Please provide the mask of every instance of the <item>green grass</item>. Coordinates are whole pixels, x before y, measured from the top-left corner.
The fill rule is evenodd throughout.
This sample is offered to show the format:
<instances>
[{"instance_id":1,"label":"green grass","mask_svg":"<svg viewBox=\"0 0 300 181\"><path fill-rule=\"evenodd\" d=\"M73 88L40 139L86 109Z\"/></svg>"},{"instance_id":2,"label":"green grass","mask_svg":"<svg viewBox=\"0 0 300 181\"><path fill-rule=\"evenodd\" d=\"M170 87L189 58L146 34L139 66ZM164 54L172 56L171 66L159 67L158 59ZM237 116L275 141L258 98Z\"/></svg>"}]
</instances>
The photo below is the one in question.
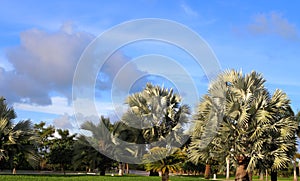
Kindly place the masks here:
<instances>
[{"instance_id":1,"label":"green grass","mask_svg":"<svg viewBox=\"0 0 300 181\"><path fill-rule=\"evenodd\" d=\"M85 176L87 175L79 176L69 175L65 176L61 175L0 175L0 180L3 181L30 181L34 180L35 181L133 181L131 180L138 181L159 181L162 179L159 177L137 176L132 175L120 177L121 176ZM170 179L172 181L204 181L205 179L195 176L171 176ZM278 181L283 181L292 180L292 178L279 178ZM253 181L258 181L259 179L254 178ZM231 178L232 181L235 178Z\"/></svg>"},{"instance_id":2,"label":"green grass","mask_svg":"<svg viewBox=\"0 0 300 181\"><path fill-rule=\"evenodd\" d=\"M133 181L131 180L138 181L159 181L162 179L159 177L139 176L122 176L124 177L116 176L69 176L45 175L0 175L0 180L3 181L54 181L121 181ZM187 177L175 176L171 176L170 179L172 181L198 181L205 180L198 177Z\"/></svg>"}]
</instances>

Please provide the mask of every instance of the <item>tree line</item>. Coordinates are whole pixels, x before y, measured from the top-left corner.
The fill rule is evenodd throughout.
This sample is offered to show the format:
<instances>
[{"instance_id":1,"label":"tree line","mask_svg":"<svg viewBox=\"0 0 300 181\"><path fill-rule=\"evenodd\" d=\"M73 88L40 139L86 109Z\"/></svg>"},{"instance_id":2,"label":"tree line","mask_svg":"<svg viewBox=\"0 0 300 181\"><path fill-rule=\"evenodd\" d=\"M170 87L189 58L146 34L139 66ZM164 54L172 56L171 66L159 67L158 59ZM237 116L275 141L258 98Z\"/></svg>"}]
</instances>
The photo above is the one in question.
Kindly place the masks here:
<instances>
[{"instance_id":1,"label":"tree line","mask_svg":"<svg viewBox=\"0 0 300 181\"><path fill-rule=\"evenodd\" d=\"M148 171L152 174L159 171L162 175L162 180L169 180L169 173L174 172L203 172L206 179L210 178L213 173L225 172L228 179L230 173L235 172L235 180L252 180L252 175L258 173L262 176L271 175L271 181L277 180L278 172L282 173L293 165L294 180L297 180L296 167L298 156L296 146L296 141L299 134L299 124L300 114L295 115L290 105L290 101L285 93L279 89L272 93L265 87L265 80L262 75L254 71L245 75L240 71L230 70L222 73L211 83L206 94L202 96L195 111L191 113L189 106L182 103L182 98L171 89L147 84L141 92L135 93L127 97L126 102L128 109L119 121L112 123L109 118L101 117L98 123L87 120L80 127L89 133L85 135L70 134L68 130L57 129L53 126L46 126L45 122L32 125L30 120L21 121L17 123L12 122L17 118L13 108L8 106L4 98L0 98L0 169L22 169L55 170L83 170L88 172L97 169L102 176L110 168L118 167L120 176L124 173L132 159L140 159L143 163L139 167ZM184 127L187 123L191 123L187 131ZM60 137L53 136L56 130Z\"/></svg>"}]
</instances>

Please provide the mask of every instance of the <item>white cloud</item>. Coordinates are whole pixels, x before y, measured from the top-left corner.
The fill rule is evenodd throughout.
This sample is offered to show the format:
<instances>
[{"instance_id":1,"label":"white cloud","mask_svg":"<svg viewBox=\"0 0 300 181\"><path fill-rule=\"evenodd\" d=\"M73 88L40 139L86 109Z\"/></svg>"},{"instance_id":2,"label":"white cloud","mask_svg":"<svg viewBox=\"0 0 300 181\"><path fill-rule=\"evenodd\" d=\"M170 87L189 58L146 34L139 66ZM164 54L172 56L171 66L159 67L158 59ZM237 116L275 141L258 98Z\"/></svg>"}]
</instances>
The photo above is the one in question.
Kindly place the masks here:
<instances>
[{"instance_id":1,"label":"white cloud","mask_svg":"<svg viewBox=\"0 0 300 181\"><path fill-rule=\"evenodd\" d=\"M288 21L289 20L284 17L283 18L283 14L275 12L270 12L272 13L260 13L254 16L254 22L248 25L248 31L253 34L257 35L272 34L277 35L285 39L292 40L299 40L299 37L296 26L292 23Z\"/></svg>"},{"instance_id":2,"label":"white cloud","mask_svg":"<svg viewBox=\"0 0 300 181\"><path fill-rule=\"evenodd\" d=\"M72 85L74 72L81 55L87 46L95 37L89 33L77 30L72 22L65 22L58 31L50 32L37 29L32 29L20 33L20 45L18 46L9 48L7 52L7 62L12 65L13 69L7 69L7 66L3 65L0 68L0 83L1 95L5 97L11 103L19 103L32 104L22 107L28 107L33 108L33 105L40 105L47 106L52 104L52 100L51 95L57 95L68 98L69 104L71 101ZM122 54L122 52L116 52L110 57L102 67L100 75L105 75L108 79L97 79L97 85L98 91L110 91L112 81L123 65L131 60ZM121 81L117 86L122 90L126 87L130 77L134 77L144 73L131 64L126 75L122 76ZM90 70L79 76L83 77L89 74L91 70ZM36 106L39 110L44 108ZM102 49L106 47L98 47ZM96 58L91 56L90 58Z\"/></svg>"},{"instance_id":3,"label":"white cloud","mask_svg":"<svg viewBox=\"0 0 300 181\"><path fill-rule=\"evenodd\" d=\"M72 124L71 120L72 120L71 116L70 116L66 113L63 114L63 115L53 120L53 126L55 126L55 128L60 129L72 129L75 127Z\"/></svg>"},{"instance_id":4,"label":"white cloud","mask_svg":"<svg viewBox=\"0 0 300 181\"><path fill-rule=\"evenodd\" d=\"M14 106L15 109L30 111L37 112L55 114L59 115L63 113L71 114L69 115L73 114L73 109L71 105L69 105L68 100L66 97L51 97L51 100L52 104L50 105L45 106L39 105L35 105L24 103L15 103Z\"/></svg>"},{"instance_id":5,"label":"white cloud","mask_svg":"<svg viewBox=\"0 0 300 181\"><path fill-rule=\"evenodd\" d=\"M198 13L186 4L182 3L184 4L181 4L181 7L187 15L197 17L198 15Z\"/></svg>"},{"instance_id":6,"label":"white cloud","mask_svg":"<svg viewBox=\"0 0 300 181\"><path fill-rule=\"evenodd\" d=\"M73 74L78 61L81 54L84 49L94 37L90 34L82 31L77 31L71 23L67 23L62 25L60 30L53 32L48 32L37 29L31 29L20 33L20 46L9 48L7 52L7 61L15 68L12 70L3 69L1 72L0 89L3 90L1 94L11 102L24 102L32 104L47 105L51 104L50 93L55 93L70 98L71 96L71 89Z\"/></svg>"}]
</instances>

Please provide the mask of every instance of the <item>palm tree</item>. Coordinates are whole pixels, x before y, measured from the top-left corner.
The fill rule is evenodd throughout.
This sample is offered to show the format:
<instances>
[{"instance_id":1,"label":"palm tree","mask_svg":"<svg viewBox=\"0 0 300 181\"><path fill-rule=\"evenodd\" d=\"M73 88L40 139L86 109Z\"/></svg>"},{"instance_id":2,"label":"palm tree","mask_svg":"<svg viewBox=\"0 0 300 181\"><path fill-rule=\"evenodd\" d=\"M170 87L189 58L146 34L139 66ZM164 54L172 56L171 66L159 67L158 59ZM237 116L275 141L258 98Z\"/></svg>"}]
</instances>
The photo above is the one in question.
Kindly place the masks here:
<instances>
[{"instance_id":1,"label":"palm tree","mask_svg":"<svg viewBox=\"0 0 300 181\"><path fill-rule=\"evenodd\" d=\"M256 134L263 134L259 136L260 139L256 141L257 150L261 149L259 154L264 155L265 159L258 161L258 164L262 165L266 168L271 168L271 180L273 181L277 180L277 171L288 166L292 159L296 151L296 139L297 123L294 118L294 114L290 106L290 102L286 94L279 90L276 90L269 100L268 107L264 109L269 111L271 116L269 119L265 119L267 114L262 116L260 111L258 116L262 118L261 129L253 133L252 139ZM258 132L262 130L262 133Z\"/></svg>"},{"instance_id":2,"label":"palm tree","mask_svg":"<svg viewBox=\"0 0 300 181\"><path fill-rule=\"evenodd\" d=\"M0 97L0 138L1 136L0 145L0 159L7 159L13 169L13 173L17 172L16 171L16 167L18 163L17 155L21 153L29 163L31 163L34 168L38 163L39 159L35 150L34 144L37 139L36 135L32 130L32 125L30 120L21 121L14 125L12 120L16 118L16 115L13 108L8 106L3 97Z\"/></svg>"},{"instance_id":3,"label":"palm tree","mask_svg":"<svg viewBox=\"0 0 300 181\"><path fill-rule=\"evenodd\" d=\"M175 172L180 170L182 166L182 164L186 158L186 156L184 152L177 148L178 149L170 149L159 147L153 147L149 152L149 153L144 155L145 167L147 171L151 171L151 170L162 173L162 181L168 181L169 179L169 173L171 172Z\"/></svg>"},{"instance_id":4,"label":"palm tree","mask_svg":"<svg viewBox=\"0 0 300 181\"><path fill-rule=\"evenodd\" d=\"M228 131L223 127L219 128L222 116L224 111L220 105L224 105L225 97L226 95L225 88L226 90L225 83L220 81L210 85L209 94L204 95L197 107L196 112L193 117L193 124L190 130L189 130L192 140L189 147L188 152L189 161L193 162L194 164L203 163L206 165L204 175L207 180L210 176L210 169L211 163L215 160L221 161L226 159L231 149L231 144L223 144L227 140L232 140L230 136ZM218 134L219 129L224 129L223 134ZM223 156L222 158L219 156Z\"/></svg>"},{"instance_id":5,"label":"palm tree","mask_svg":"<svg viewBox=\"0 0 300 181\"><path fill-rule=\"evenodd\" d=\"M132 143L127 144L126 145L122 139L134 139L131 135L127 134L130 132L126 129L129 127L124 128L124 125L118 122L114 125L111 124L109 118L104 118L102 115L99 124L94 124L93 122L89 121L84 122L81 126L82 129L90 132L84 137L89 143L90 145L107 157L119 162L119 175L123 176L124 170L124 166L123 162L130 161L134 155L137 145Z\"/></svg>"},{"instance_id":6,"label":"palm tree","mask_svg":"<svg viewBox=\"0 0 300 181\"><path fill-rule=\"evenodd\" d=\"M183 139L178 135L181 135L181 131L180 127L188 121L189 107L186 105L182 105L180 96L174 93L172 89L162 88L158 86L154 86L148 83L143 91L134 94L128 97L126 102L129 106L129 110L122 116L122 121L130 127L134 127L142 130L142 134L144 139L144 143L149 144L156 141L161 141L161 138L174 138L176 139L168 143L173 144L179 143L180 146ZM170 134L179 133L172 136ZM186 139L189 137L185 137Z\"/></svg>"},{"instance_id":7,"label":"palm tree","mask_svg":"<svg viewBox=\"0 0 300 181\"><path fill-rule=\"evenodd\" d=\"M2 139L1 138L0 145L0 159L3 159L7 157L7 156L3 147L4 145L8 140L9 130L11 129L13 122L12 124L12 120L16 118L16 115L12 107L8 107L3 97L0 97L0 135Z\"/></svg>"},{"instance_id":8,"label":"palm tree","mask_svg":"<svg viewBox=\"0 0 300 181\"><path fill-rule=\"evenodd\" d=\"M32 130L32 125L30 120L25 120L27 121L21 121L19 122L11 128L8 134L8 140L4 145L4 150L6 150L8 156L8 160L11 165L13 169L13 173L16 173L16 168L19 163L18 162L18 155L22 155L31 165L34 169L38 164L39 162L39 158L35 148L35 143L37 139L36 135L35 134Z\"/></svg>"},{"instance_id":9,"label":"palm tree","mask_svg":"<svg viewBox=\"0 0 300 181\"><path fill-rule=\"evenodd\" d=\"M76 169L81 166L85 166L86 167L88 172L91 170L95 169L99 169L100 171L100 175L105 175L105 170L112 165L112 160L107 157L97 150L92 146L90 144L86 139L86 137L82 135L80 135L76 141L74 145L74 155L72 163L73 163L73 167Z\"/></svg>"},{"instance_id":10,"label":"palm tree","mask_svg":"<svg viewBox=\"0 0 300 181\"><path fill-rule=\"evenodd\" d=\"M216 155L222 155L227 156L233 153L235 161L238 165L236 176L236 180L243 180L241 179L251 180L251 170L255 169L259 164L267 168L271 168L274 173L273 178L277 170L285 168L290 161L294 151L295 145L295 132L297 128L297 124L292 117L293 113L290 107L290 102L285 93L277 89L272 97L264 86L265 81L261 75L255 72L245 75L239 72L233 70L222 73L215 82L212 83L208 93L204 99L207 103L206 104L200 103L199 108L199 113L196 117L202 116L209 125L217 125L218 128L214 136L211 140L212 147L211 151L216 153ZM196 119L194 128L196 132L200 129L203 135L210 130L209 127L201 126L202 123Z\"/></svg>"},{"instance_id":11,"label":"palm tree","mask_svg":"<svg viewBox=\"0 0 300 181\"><path fill-rule=\"evenodd\" d=\"M299 174L300 172L300 153L296 152L298 153L295 153L293 162L294 168L294 181L298 180L298 178L296 172L296 164L295 166L296 162L297 158L298 160L298 164ZM295 115L295 119L298 124L298 128L296 132L296 135L299 140L300 136L300 111L297 111L299 112Z\"/></svg>"},{"instance_id":12,"label":"palm tree","mask_svg":"<svg viewBox=\"0 0 300 181\"><path fill-rule=\"evenodd\" d=\"M116 141L123 149L126 148L130 154L126 156L130 157L128 161L140 163L143 161L143 156L146 150L156 146L165 147L180 147L188 138L188 136L183 134L182 125L188 122L189 107L186 105L182 105L180 96L174 93L172 89L161 88L148 83L143 91L134 94L129 96L126 101L129 107L126 113L122 117L121 122L117 123L115 127L114 135L122 141ZM122 140L134 144L123 144Z\"/></svg>"},{"instance_id":13,"label":"palm tree","mask_svg":"<svg viewBox=\"0 0 300 181\"><path fill-rule=\"evenodd\" d=\"M143 155L145 152L146 147L140 146L136 146L136 144L143 145L145 144L145 140L142 134L142 130L133 127L129 127L126 123L122 121L117 121L114 125L112 133L113 137L118 139L114 139L115 142L118 146L118 148L123 149L122 153L124 153L124 150L127 150L127 154L121 154L123 158L122 157L122 161L126 155L127 155L129 161L131 157L135 157L139 155ZM124 170L124 163L120 161L119 164L119 175L123 176ZM129 167L128 163L125 163L126 167L126 172L128 175L129 171ZM123 141L130 143L134 143L135 144L130 144L122 145Z\"/></svg>"}]
</instances>

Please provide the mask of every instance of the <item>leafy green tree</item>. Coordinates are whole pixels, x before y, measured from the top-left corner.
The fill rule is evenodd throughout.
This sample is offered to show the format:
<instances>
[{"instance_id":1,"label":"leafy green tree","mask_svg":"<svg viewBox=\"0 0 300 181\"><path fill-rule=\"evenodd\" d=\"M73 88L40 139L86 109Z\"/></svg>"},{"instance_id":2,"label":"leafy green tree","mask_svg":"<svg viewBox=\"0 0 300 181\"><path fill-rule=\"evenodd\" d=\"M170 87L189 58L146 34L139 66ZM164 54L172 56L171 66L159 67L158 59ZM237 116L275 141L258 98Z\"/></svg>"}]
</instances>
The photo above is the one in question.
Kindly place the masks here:
<instances>
[{"instance_id":1,"label":"leafy green tree","mask_svg":"<svg viewBox=\"0 0 300 181\"><path fill-rule=\"evenodd\" d=\"M72 164L72 160L74 153L74 139L76 136L76 134L70 135L68 130L57 129L58 135L59 133L60 138L56 138L53 140L53 144L51 144L50 149L49 159L50 163L55 164L59 164L61 169L64 173L65 175L65 171L68 165L70 167L71 162Z\"/></svg>"},{"instance_id":2,"label":"leafy green tree","mask_svg":"<svg viewBox=\"0 0 300 181\"><path fill-rule=\"evenodd\" d=\"M271 175L273 181L276 177L276 171L287 167L290 162L295 150L295 135L297 128L297 124L293 118L293 112L291 109L289 100L284 92L276 90L272 96L264 86L265 81L261 75L253 71L249 74L245 75L239 72L233 70L222 73L215 82L211 83L208 93L204 97L205 104L201 103L199 105L194 127L196 132L201 133L192 142L199 143L203 142L202 137L211 139L208 143L204 138L204 143L210 144L210 151L224 160L228 155L232 155L238 165L236 175L236 180L251 180L251 171L260 165L266 168L270 168L274 174ZM198 149L195 143L193 148L196 150L193 154L197 155L197 149L201 151L203 148ZM212 132L213 137L205 136L208 132ZM210 125L214 125L212 130Z\"/></svg>"},{"instance_id":3,"label":"leafy green tree","mask_svg":"<svg viewBox=\"0 0 300 181\"><path fill-rule=\"evenodd\" d=\"M161 172L162 174L162 181L168 181L169 179L169 173L172 172L180 171L186 158L186 154L180 149L179 148L175 149L175 148L171 149L159 147L153 147L149 152L149 153L144 155L145 167L147 171L149 171L153 170L157 172Z\"/></svg>"},{"instance_id":4,"label":"leafy green tree","mask_svg":"<svg viewBox=\"0 0 300 181\"><path fill-rule=\"evenodd\" d=\"M38 139L37 140L37 145L36 143L38 153L40 156L40 169L45 169L47 165L48 162L49 164L49 156L50 148L53 142L55 130L54 126L49 126L45 127L46 125L46 123L45 122L41 122L39 123L34 125L34 130L37 135Z\"/></svg>"}]
</instances>

